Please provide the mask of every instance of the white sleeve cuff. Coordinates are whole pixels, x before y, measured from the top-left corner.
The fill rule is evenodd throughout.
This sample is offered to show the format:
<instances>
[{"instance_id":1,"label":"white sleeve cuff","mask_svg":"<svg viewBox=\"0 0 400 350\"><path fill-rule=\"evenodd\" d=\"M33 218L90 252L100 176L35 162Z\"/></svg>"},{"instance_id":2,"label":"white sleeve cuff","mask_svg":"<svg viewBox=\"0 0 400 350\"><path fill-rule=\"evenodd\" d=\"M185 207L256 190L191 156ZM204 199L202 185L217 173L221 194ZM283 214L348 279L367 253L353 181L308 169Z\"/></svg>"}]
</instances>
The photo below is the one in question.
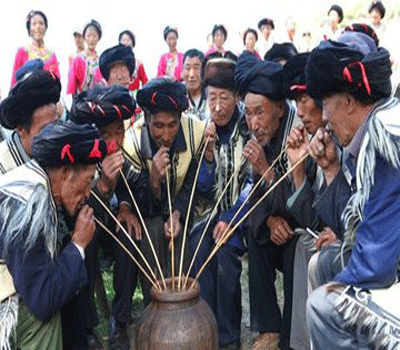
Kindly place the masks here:
<instances>
[{"instance_id":1,"label":"white sleeve cuff","mask_svg":"<svg viewBox=\"0 0 400 350\"><path fill-rule=\"evenodd\" d=\"M74 242L72 242L78 250L83 260L85 259L85 255L84 248L80 246Z\"/></svg>"}]
</instances>

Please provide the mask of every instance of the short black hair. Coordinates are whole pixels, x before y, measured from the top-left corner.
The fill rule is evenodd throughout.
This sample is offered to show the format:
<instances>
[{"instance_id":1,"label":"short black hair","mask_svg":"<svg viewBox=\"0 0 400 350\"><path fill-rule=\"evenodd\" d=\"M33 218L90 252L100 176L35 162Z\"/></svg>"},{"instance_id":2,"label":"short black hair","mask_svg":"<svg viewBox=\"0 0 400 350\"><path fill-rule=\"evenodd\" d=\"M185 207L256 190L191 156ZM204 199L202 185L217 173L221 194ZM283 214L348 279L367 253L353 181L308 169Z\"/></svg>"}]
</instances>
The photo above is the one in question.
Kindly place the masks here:
<instances>
[{"instance_id":1,"label":"short black hair","mask_svg":"<svg viewBox=\"0 0 400 350\"><path fill-rule=\"evenodd\" d=\"M369 13L371 13L373 9L375 9L380 12L381 16L381 19L383 19L385 15L386 11L386 10L382 2L380 1L373 1L370 6L368 12Z\"/></svg>"},{"instance_id":2,"label":"short black hair","mask_svg":"<svg viewBox=\"0 0 400 350\"><path fill-rule=\"evenodd\" d=\"M184 53L183 62L184 64L187 58L193 58L198 57L200 61L202 64L203 66L204 56L203 52L195 48L193 48L188 50Z\"/></svg>"},{"instance_id":3,"label":"short black hair","mask_svg":"<svg viewBox=\"0 0 400 350\"><path fill-rule=\"evenodd\" d=\"M102 36L102 29L100 23L95 20L92 19L88 24L86 24L83 30L83 34L82 32L83 37L85 37L86 31L91 27L95 29L99 37L100 40Z\"/></svg>"},{"instance_id":4,"label":"short black hair","mask_svg":"<svg viewBox=\"0 0 400 350\"><path fill-rule=\"evenodd\" d=\"M133 33L129 30L126 30L122 31L119 35L118 39L118 43L121 44L121 40L123 35L125 34L129 36L132 42L132 48L134 48L136 43L135 41L135 37Z\"/></svg>"},{"instance_id":5,"label":"short black hair","mask_svg":"<svg viewBox=\"0 0 400 350\"><path fill-rule=\"evenodd\" d=\"M339 22L340 24L343 20L344 16L342 7L336 4L335 4L331 6L328 12L328 16L329 15L331 11L336 11L339 17Z\"/></svg>"},{"instance_id":6,"label":"short black hair","mask_svg":"<svg viewBox=\"0 0 400 350\"><path fill-rule=\"evenodd\" d=\"M228 36L227 30L224 25L220 24L215 24L212 30L212 34L211 32L213 39L214 37L215 36L217 31L221 31L224 35L226 41L227 37L227 34Z\"/></svg>"},{"instance_id":7,"label":"short black hair","mask_svg":"<svg viewBox=\"0 0 400 350\"><path fill-rule=\"evenodd\" d=\"M33 16L38 15L40 15L43 19L47 30L48 26L48 21L46 15L41 11L40 11L33 10L28 13L26 21L26 25L28 33L29 36L30 34L30 27L31 23L30 23Z\"/></svg>"},{"instance_id":8,"label":"short black hair","mask_svg":"<svg viewBox=\"0 0 400 350\"><path fill-rule=\"evenodd\" d=\"M258 35L256 30L252 28L248 28L244 33L243 37L243 41L244 45L246 44L245 41L246 41L246 37L249 33L253 33L255 36L257 42L258 38Z\"/></svg>"}]
</instances>

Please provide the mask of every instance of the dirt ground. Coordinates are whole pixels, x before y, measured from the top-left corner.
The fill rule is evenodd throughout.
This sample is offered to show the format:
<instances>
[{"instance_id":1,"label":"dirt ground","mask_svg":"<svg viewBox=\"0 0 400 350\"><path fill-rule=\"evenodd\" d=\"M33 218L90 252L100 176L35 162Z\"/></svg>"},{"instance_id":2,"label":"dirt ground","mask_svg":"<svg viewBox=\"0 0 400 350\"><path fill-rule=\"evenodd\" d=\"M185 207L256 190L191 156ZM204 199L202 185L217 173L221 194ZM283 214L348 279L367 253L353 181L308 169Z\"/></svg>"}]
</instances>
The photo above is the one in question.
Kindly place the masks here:
<instances>
[{"instance_id":1,"label":"dirt ground","mask_svg":"<svg viewBox=\"0 0 400 350\"><path fill-rule=\"evenodd\" d=\"M250 322L249 299L248 276L248 269L247 254L242 259L243 270L241 278L242 292L242 305L243 309L242 320L242 329L241 344L242 342L241 350L250 350L257 334L250 331ZM283 296L282 291L282 278L280 274L276 274L278 275L276 285L278 293L278 301L282 307L282 300ZM129 326L129 333L132 346L131 349L133 350L136 322ZM142 310L138 307L134 312L133 316L136 321L140 316Z\"/></svg>"}]
</instances>

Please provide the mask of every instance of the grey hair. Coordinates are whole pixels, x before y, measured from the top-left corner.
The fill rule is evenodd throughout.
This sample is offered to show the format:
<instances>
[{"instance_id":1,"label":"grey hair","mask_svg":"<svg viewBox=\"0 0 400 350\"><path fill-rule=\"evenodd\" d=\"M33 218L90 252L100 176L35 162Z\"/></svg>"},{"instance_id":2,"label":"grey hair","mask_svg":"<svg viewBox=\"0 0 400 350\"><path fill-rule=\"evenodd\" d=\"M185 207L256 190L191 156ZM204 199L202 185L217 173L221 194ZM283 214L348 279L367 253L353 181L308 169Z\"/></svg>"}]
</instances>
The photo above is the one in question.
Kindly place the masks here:
<instances>
[{"instance_id":1,"label":"grey hair","mask_svg":"<svg viewBox=\"0 0 400 350\"><path fill-rule=\"evenodd\" d=\"M52 259L54 258L57 248L57 218L54 210L52 207L52 200L48 191L43 184L33 184L30 182L24 181L17 184L32 193L26 202L21 199L17 199L13 195L9 195L3 186L0 190L5 196L0 205L0 211L2 219L1 228L1 233L3 240L3 256L7 255L8 250L11 245L18 244L23 242L22 246L26 253L33 248L39 238L43 238L47 249ZM16 209L15 206L16 199L20 205Z\"/></svg>"}]
</instances>

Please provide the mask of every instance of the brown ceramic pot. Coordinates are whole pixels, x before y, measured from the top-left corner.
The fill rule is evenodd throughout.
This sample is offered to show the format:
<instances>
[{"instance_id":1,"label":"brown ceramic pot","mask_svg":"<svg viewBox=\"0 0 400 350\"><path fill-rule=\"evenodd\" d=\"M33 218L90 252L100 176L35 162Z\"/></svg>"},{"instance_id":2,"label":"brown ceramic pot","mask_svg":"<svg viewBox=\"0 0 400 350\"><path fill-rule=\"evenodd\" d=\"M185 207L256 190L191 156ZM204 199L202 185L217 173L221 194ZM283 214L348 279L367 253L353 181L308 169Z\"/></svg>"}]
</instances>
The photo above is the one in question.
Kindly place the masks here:
<instances>
[{"instance_id":1,"label":"brown ceramic pot","mask_svg":"<svg viewBox=\"0 0 400 350\"><path fill-rule=\"evenodd\" d=\"M151 292L152 300L145 310L137 325L136 336L136 350L218 350L218 331L216 321L213 312L206 302L200 296L200 292L198 283L195 288L189 291L180 292L171 290L170 288L166 291L160 292L152 288ZM166 279L167 287L171 287L171 279ZM191 279L188 284L190 287Z\"/></svg>"}]
</instances>

